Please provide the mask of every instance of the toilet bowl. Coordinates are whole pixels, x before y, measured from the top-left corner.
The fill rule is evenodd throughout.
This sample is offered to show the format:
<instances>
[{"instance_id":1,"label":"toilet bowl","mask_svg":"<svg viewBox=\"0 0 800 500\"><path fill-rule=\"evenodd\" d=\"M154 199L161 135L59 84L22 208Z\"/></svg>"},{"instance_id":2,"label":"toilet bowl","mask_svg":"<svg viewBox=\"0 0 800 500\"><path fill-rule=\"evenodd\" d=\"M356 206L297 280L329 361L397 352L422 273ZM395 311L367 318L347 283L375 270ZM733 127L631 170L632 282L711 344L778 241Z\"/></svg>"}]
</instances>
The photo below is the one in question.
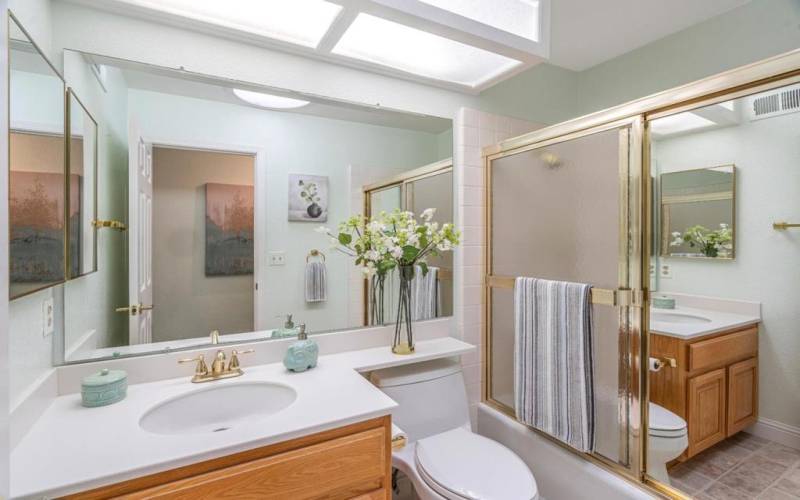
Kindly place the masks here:
<instances>
[{"instance_id":1,"label":"toilet bowl","mask_svg":"<svg viewBox=\"0 0 800 500\"><path fill-rule=\"evenodd\" d=\"M393 452L392 465L405 474L411 481L418 497L424 500L466 500L533 500L539 498L535 479L526 464L512 451L498 442L472 432L469 420L466 392L459 361L449 358L375 371L369 376L372 382L399 404L392 414L393 422L406 432L409 444Z\"/></svg>"},{"instance_id":2,"label":"toilet bowl","mask_svg":"<svg viewBox=\"0 0 800 500\"><path fill-rule=\"evenodd\" d=\"M682 418L665 408L653 403L649 403L649 409L648 432L649 436L647 454L647 468L649 475L665 484L670 484L666 464L680 456L688 446L688 439L687 424Z\"/></svg>"}]
</instances>

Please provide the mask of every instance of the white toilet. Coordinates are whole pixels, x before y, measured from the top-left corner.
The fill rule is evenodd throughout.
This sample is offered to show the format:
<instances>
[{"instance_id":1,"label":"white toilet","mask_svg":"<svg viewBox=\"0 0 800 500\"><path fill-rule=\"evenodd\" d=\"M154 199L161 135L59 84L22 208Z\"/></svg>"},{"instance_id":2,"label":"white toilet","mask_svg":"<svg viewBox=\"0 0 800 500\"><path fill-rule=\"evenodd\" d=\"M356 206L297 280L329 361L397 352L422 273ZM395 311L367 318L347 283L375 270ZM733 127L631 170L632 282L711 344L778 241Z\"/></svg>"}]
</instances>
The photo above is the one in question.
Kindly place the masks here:
<instances>
[{"instance_id":1,"label":"white toilet","mask_svg":"<svg viewBox=\"0 0 800 500\"><path fill-rule=\"evenodd\" d=\"M466 391L459 361L450 358L375 371L371 375L371 381L400 405L392 414L393 422L407 434L409 444L393 453L393 466L403 472L412 482L418 496L423 500L533 500L539 498L535 479L525 463L513 452L501 444L472 432L469 419Z\"/></svg>"},{"instance_id":2,"label":"white toilet","mask_svg":"<svg viewBox=\"0 0 800 500\"><path fill-rule=\"evenodd\" d=\"M648 474L665 484L670 484L666 464L681 455L688 446L688 440L687 425L684 419L669 410L651 402L649 406L649 416L648 423L649 433L647 461Z\"/></svg>"}]
</instances>

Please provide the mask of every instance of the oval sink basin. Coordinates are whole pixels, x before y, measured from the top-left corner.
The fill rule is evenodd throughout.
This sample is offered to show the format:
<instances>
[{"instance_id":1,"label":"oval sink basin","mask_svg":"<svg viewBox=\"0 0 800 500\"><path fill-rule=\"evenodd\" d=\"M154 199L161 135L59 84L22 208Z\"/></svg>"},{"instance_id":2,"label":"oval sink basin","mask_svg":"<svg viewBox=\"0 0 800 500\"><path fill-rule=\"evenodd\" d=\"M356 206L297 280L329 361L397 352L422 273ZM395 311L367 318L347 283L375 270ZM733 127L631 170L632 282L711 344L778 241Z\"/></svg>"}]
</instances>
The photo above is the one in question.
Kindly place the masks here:
<instances>
[{"instance_id":1,"label":"oval sink basin","mask_svg":"<svg viewBox=\"0 0 800 500\"><path fill-rule=\"evenodd\" d=\"M712 321L708 318L695 315L679 313L652 312L650 316L651 321L667 323L694 324L692 323L707 323Z\"/></svg>"},{"instance_id":2,"label":"oval sink basin","mask_svg":"<svg viewBox=\"0 0 800 500\"><path fill-rule=\"evenodd\" d=\"M198 434L222 432L242 424L277 413L291 405L297 397L296 391L290 387L282 384L263 382L247 382L207 387L177 396L153 407L142 416L139 423L140 427L146 431L158 434Z\"/></svg>"}]
</instances>

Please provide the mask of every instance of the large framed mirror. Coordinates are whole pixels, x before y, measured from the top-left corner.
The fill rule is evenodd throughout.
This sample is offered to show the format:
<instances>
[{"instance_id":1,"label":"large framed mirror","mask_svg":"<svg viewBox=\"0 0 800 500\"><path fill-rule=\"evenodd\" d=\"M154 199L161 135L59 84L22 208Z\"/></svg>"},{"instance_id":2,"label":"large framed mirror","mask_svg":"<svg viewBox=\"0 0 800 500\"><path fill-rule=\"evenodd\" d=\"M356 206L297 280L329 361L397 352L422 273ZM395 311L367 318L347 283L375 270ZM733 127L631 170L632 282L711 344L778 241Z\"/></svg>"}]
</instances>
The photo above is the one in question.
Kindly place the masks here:
<instances>
[{"instance_id":1,"label":"large framed mirror","mask_svg":"<svg viewBox=\"0 0 800 500\"><path fill-rule=\"evenodd\" d=\"M97 123L77 96L73 89L69 87L67 101L68 123L67 136L69 184L68 195L70 210L68 217L69 244L67 248L68 272L68 279L76 278L97 271L97 239L96 235L97 207Z\"/></svg>"},{"instance_id":2,"label":"large framed mirror","mask_svg":"<svg viewBox=\"0 0 800 500\"><path fill-rule=\"evenodd\" d=\"M453 176L423 178L408 174L452 158L452 120L333 101L236 82L67 50L64 54L66 81L77 89L85 108L76 101L72 109L91 110L84 117L83 152L95 116L103 133L96 137L101 160L96 174L99 218L116 221L97 230L97 274L68 282L65 288L65 363L190 348L216 341L224 343L296 337L301 322L311 334L392 323L388 316L377 322L370 320L364 298L364 277L353 258L331 247L330 238L318 230L322 227L333 229L352 215L365 214L366 188L386 178L409 179L404 193L385 191L387 210L408 202L407 209L418 212L431 207L449 222L453 220ZM423 320L452 314L452 284L432 294L433 313L414 319ZM452 277L452 264L442 266L441 278ZM314 282L312 267L325 277ZM92 163L84 156L84 176ZM434 200L444 206L428 207ZM81 243L91 241L86 232ZM90 265L86 252L81 258Z\"/></svg>"},{"instance_id":3,"label":"large framed mirror","mask_svg":"<svg viewBox=\"0 0 800 500\"><path fill-rule=\"evenodd\" d=\"M67 224L66 214L71 208L66 187L65 136L65 84L61 76L13 15L9 15L9 243L9 297L15 299L63 282L66 277L65 253Z\"/></svg>"}]
</instances>

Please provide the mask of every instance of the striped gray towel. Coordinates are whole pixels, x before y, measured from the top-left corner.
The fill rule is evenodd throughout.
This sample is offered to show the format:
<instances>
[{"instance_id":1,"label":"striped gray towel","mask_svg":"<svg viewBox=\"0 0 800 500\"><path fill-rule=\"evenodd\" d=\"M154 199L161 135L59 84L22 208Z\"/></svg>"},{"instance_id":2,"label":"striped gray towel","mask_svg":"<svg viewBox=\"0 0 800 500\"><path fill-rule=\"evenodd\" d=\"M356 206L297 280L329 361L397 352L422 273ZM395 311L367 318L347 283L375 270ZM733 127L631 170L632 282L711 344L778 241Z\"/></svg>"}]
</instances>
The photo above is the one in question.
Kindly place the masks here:
<instances>
[{"instance_id":1,"label":"striped gray towel","mask_svg":"<svg viewBox=\"0 0 800 500\"><path fill-rule=\"evenodd\" d=\"M515 336L514 381L516 416L519 421L547 433L581 451L590 452L594 449L595 412L593 372L592 311L590 300L591 285L521 277L516 279L514 293Z\"/></svg>"},{"instance_id":2,"label":"striped gray towel","mask_svg":"<svg viewBox=\"0 0 800 500\"><path fill-rule=\"evenodd\" d=\"M305 273L305 298L306 302L323 302L327 300L327 274L326 267L324 262L315 261L306 264Z\"/></svg>"},{"instance_id":3,"label":"striped gray towel","mask_svg":"<svg viewBox=\"0 0 800 500\"><path fill-rule=\"evenodd\" d=\"M436 318L438 313L438 296L439 292L438 281L438 267L428 267L428 272L424 277L421 266L416 266L414 279L411 282L411 294L412 320L423 320Z\"/></svg>"}]
</instances>

